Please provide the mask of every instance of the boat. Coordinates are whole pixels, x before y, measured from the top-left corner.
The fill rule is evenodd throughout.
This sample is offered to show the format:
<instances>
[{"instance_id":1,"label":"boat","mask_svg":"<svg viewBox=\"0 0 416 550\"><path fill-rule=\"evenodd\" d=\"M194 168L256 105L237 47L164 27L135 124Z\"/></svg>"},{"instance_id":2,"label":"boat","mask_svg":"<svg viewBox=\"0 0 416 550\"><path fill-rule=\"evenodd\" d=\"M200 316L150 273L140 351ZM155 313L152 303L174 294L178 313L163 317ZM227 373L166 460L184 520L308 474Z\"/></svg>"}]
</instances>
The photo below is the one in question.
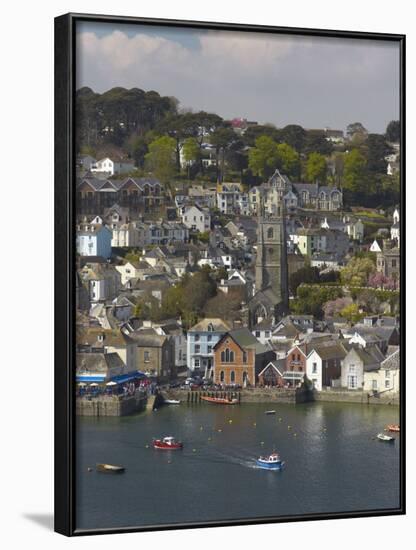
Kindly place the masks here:
<instances>
[{"instance_id":1,"label":"boat","mask_svg":"<svg viewBox=\"0 0 416 550\"><path fill-rule=\"evenodd\" d=\"M181 401L180 400L170 399L165 399L164 402L164 404L173 405L180 404Z\"/></svg>"},{"instance_id":2,"label":"boat","mask_svg":"<svg viewBox=\"0 0 416 550\"><path fill-rule=\"evenodd\" d=\"M379 433L377 436L378 439L382 441L389 442L394 442L395 440L395 438L382 433Z\"/></svg>"},{"instance_id":3,"label":"boat","mask_svg":"<svg viewBox=\"0 0 416 550\"><path fill-rule=\"evenodd\" d=\"M256 461L256 465L261 469L274 470L281 470L284 464L281 460L279 454L274 452L269 455L265 457L260 456Z\"/></svg>"},{"instance_id":4,"label":"boat","mask_svg":"<svg viewBox=\"0 0 416 550\"><path fill-rule=\"evenodd\" d=\"M391 425L387 425L385 429L390 432L400 432L400 426L397 424L389 424Z\"/></svg>"},{"instance_id":5,"label":"boat","mask_svg":"<svg viewBox=\"0 0 416 550\"><path fill-rule=\"evenodd\" d=\"M276 414L276 411L274 410L269 410L265 411L265 414L268 415L272 415Z\"/></svg>"},{"instance_id":6,"label":"boat","mask_svg":"<svg viewBox=\"0 0 416 550\"><path fill-rule=\"evenodd\" d=\"M201 400L212 403L219 404L224 404L233 405L238 404L238 399L234 398L221 398L217 397L201 396Z\"/></svg>"},{"instance_id":7,"label":"boat","mask_svg":"<svg viewBox=\"0 0 416 550\"><path fill-rule=\"evenodd\" d=\"M116 465L108 464L102 463L104 464L96 464L96 468L97 472L106 473L122 473L125 471L125 467Z\"/></svg>"},{"instance_id":8,"label":"boat","mask_svg":"<svg viewBox=\"0 0 416 550\"><path fill-rule=\"evenodd\" d=\"M174 437L170 436L167 436L162 439L157 439L153 440L153 446L155 449L170 450L178 450L183 448L183 446L182 442L176 441Z\"/></svg>"}]
</instances>

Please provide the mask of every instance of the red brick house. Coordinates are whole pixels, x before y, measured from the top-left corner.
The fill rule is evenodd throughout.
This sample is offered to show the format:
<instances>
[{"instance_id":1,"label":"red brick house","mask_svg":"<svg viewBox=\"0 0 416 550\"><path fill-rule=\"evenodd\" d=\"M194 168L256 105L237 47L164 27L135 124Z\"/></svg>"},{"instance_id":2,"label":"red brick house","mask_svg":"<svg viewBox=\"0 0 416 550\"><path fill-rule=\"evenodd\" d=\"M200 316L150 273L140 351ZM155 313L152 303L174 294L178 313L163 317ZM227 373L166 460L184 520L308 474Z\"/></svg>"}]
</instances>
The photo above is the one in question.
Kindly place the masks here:
<instances>
[{"instance_id":1,"label":"red brick house","mask_svg":"<svg viewBox=\"0 0 416 550\"><path fill-rule=\"evenodd\" d=\"M289 351L287 355L286 362L286 366L284 374L284 378L286 382L295 387L299 382L301 382L306 372L307 350L305 345L294 345Z\"/></svg>"},{"instance_id":2,"label":"red brick house","mask_svg":"<svg viewBox=\"0 0 416 550\"><path fill-rule=\"evenodd\" d=\"M263 369L266 364L274 358L274 352L264 345L260 343L251 333L247 327L226 332L213 348L214 354L214 367L213 376L215 384L229 385L236 384L244 387L249 385L253 386L257 384L257 377L259 372Z\"/></svg>"}]
</instances>

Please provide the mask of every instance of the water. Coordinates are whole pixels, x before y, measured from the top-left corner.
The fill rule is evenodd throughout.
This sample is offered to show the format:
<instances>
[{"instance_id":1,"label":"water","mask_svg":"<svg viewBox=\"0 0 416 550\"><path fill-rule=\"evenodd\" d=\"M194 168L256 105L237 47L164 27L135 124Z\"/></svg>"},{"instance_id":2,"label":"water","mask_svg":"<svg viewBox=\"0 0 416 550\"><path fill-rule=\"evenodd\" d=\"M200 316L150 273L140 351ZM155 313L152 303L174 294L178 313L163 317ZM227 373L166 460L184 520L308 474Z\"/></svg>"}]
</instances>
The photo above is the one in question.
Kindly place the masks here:
<instances>
[{"instance_id":1,"label":"water","mask_svg":"<svg viewBox=\"0 0 416 550\"><path fill-rule=\"evenodd\" d=\"M399 410L393 407L352 404L313 403L295 406L275 404L244 404L240 406L221 406L206 404L167 406L154 413L146 412L132 417L116 418L77 418L77 528L88 529L141 526L275 516L390 509L399 507L399 433L393 446L373 438L389 423L398 423ZM261 454L269 453L277 449L286 466L280 473L256 468L255 459ZM150 446L152 438L173 435L185 443L182 451L157 451ZM94 465L101 462L120 464L126 467L126 473L118 475L98 474ZM276 415L265 415L264 410L275 409Z\"/></svg>"}]
</instances>

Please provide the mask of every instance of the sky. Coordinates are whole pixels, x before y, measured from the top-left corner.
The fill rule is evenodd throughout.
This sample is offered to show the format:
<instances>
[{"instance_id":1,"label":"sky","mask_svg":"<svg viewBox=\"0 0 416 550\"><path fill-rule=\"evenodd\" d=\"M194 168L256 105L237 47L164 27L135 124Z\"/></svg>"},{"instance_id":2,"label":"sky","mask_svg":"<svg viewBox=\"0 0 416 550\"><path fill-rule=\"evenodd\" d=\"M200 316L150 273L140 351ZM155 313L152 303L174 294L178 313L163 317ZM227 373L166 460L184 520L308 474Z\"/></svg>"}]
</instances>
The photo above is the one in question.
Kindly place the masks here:
<instances>
[{"instance_id":1,"label":"sky","mask_svg":"<svg viewBox=\"0 0 416 550\"><path fill-rule=\"evenodd\" d=\"M213 112L227 119L238 117L283 127L288 124L299 124L305 128L320 128L345 129L349 123L360 121L370 132L383 133L389 121L399 119L399 70L400 54L398 44L394 42L352 39L309 37L228 31L219 31L108 23L77 22L77 88L87 86L100 93L117 86L157 91L162 95L174 96L180 101L180 108Z\"/></svg>"}]
</instances>

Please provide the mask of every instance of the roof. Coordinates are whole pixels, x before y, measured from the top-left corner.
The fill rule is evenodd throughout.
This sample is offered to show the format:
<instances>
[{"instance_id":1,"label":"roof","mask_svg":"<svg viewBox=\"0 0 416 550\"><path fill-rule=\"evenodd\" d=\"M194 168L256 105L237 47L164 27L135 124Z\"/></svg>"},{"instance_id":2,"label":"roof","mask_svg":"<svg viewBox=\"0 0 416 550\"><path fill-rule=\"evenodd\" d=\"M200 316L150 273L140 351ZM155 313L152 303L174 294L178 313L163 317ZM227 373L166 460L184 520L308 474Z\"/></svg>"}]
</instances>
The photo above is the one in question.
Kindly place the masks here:
<instances>
[{"instance_id":1,"label":"roof","mask_svg":"<svg viewBox=\"0 0 416 550\"><path fill-rule=\"evenodd\" d=\"M243 349L254 349L256 354L260 353L264 353L270 351L270 348L260 343L253 335L247 327L242 327L244 328L235 329L228 332L220 339L214 347L215 350L227 337L233 338L232 339L239 347Z\"/></svg>"},{"instance_id":2,"label":"roof","mask_svg":"<svg viewBox=\"0 0 416 550\"><path fill-rule=\"evenodd\" d=\"M118 354L114 352L110 353L93 352L91 353L76 353L76 370L77 374L90 372L99 373L107 373L109 369L116 368L123 369L125 365Z\"/></svg>"},{"instance_id":3,"label":"roof","mask_svg":"<svg viewBox=\"0 0 416 550\"><path fill-rule=\"evenodd\" d=\"M387 370L399 369L400 367L400 349L398 349L386 357L386 359L381 363L380 367Z\"/></svg>"},{"instance_id":4,"label":"roof","mask_svg":"<svg viewBox=\"0 0 416 550\"><path fill-rule=\"evenodd\" d=\"M208 332L211 325L212 327L212 332L225 332L229 331L230 327L226 322L221 319L217 318L205 318L195 325L190 328L188 332Z\"/></svg>"},{"instance_id":5,"label":"roof","mask_svg":"<svg viewBox=\"0 0 416 550\"><path fill-rule=\"evenodd\" d=\"M145 329L140 329L130 333L129 335L130 337L138 347L162 347L168 339L168 337L160 335L152 328L147 328Z\"/></svg>"},{"instance_id":6,"label":"roof","mask_svg":"<svg viewBox=\"0 0 416 550\"><path fill-rule=\"evenodd\" d=\"M271 361L259 372L258 376L262 375L266 370L270 367L274 368L278 373L282 375L285 369L286 359L276 359L278 360Z\"/></svg>"},{"instance_id":7,"label":"roof","mask_svg":"<svg viewBox=\"0 0 416 550\"><path fill-rule=\"evenodd\" d=\"M311 344L315 352L319 355L321 359L325 360L332 359L343 359L347 354L349 350L349 346L343 343L337 342L332 341L331 343L321 344Z\"/></svg>"}]
</instances>

